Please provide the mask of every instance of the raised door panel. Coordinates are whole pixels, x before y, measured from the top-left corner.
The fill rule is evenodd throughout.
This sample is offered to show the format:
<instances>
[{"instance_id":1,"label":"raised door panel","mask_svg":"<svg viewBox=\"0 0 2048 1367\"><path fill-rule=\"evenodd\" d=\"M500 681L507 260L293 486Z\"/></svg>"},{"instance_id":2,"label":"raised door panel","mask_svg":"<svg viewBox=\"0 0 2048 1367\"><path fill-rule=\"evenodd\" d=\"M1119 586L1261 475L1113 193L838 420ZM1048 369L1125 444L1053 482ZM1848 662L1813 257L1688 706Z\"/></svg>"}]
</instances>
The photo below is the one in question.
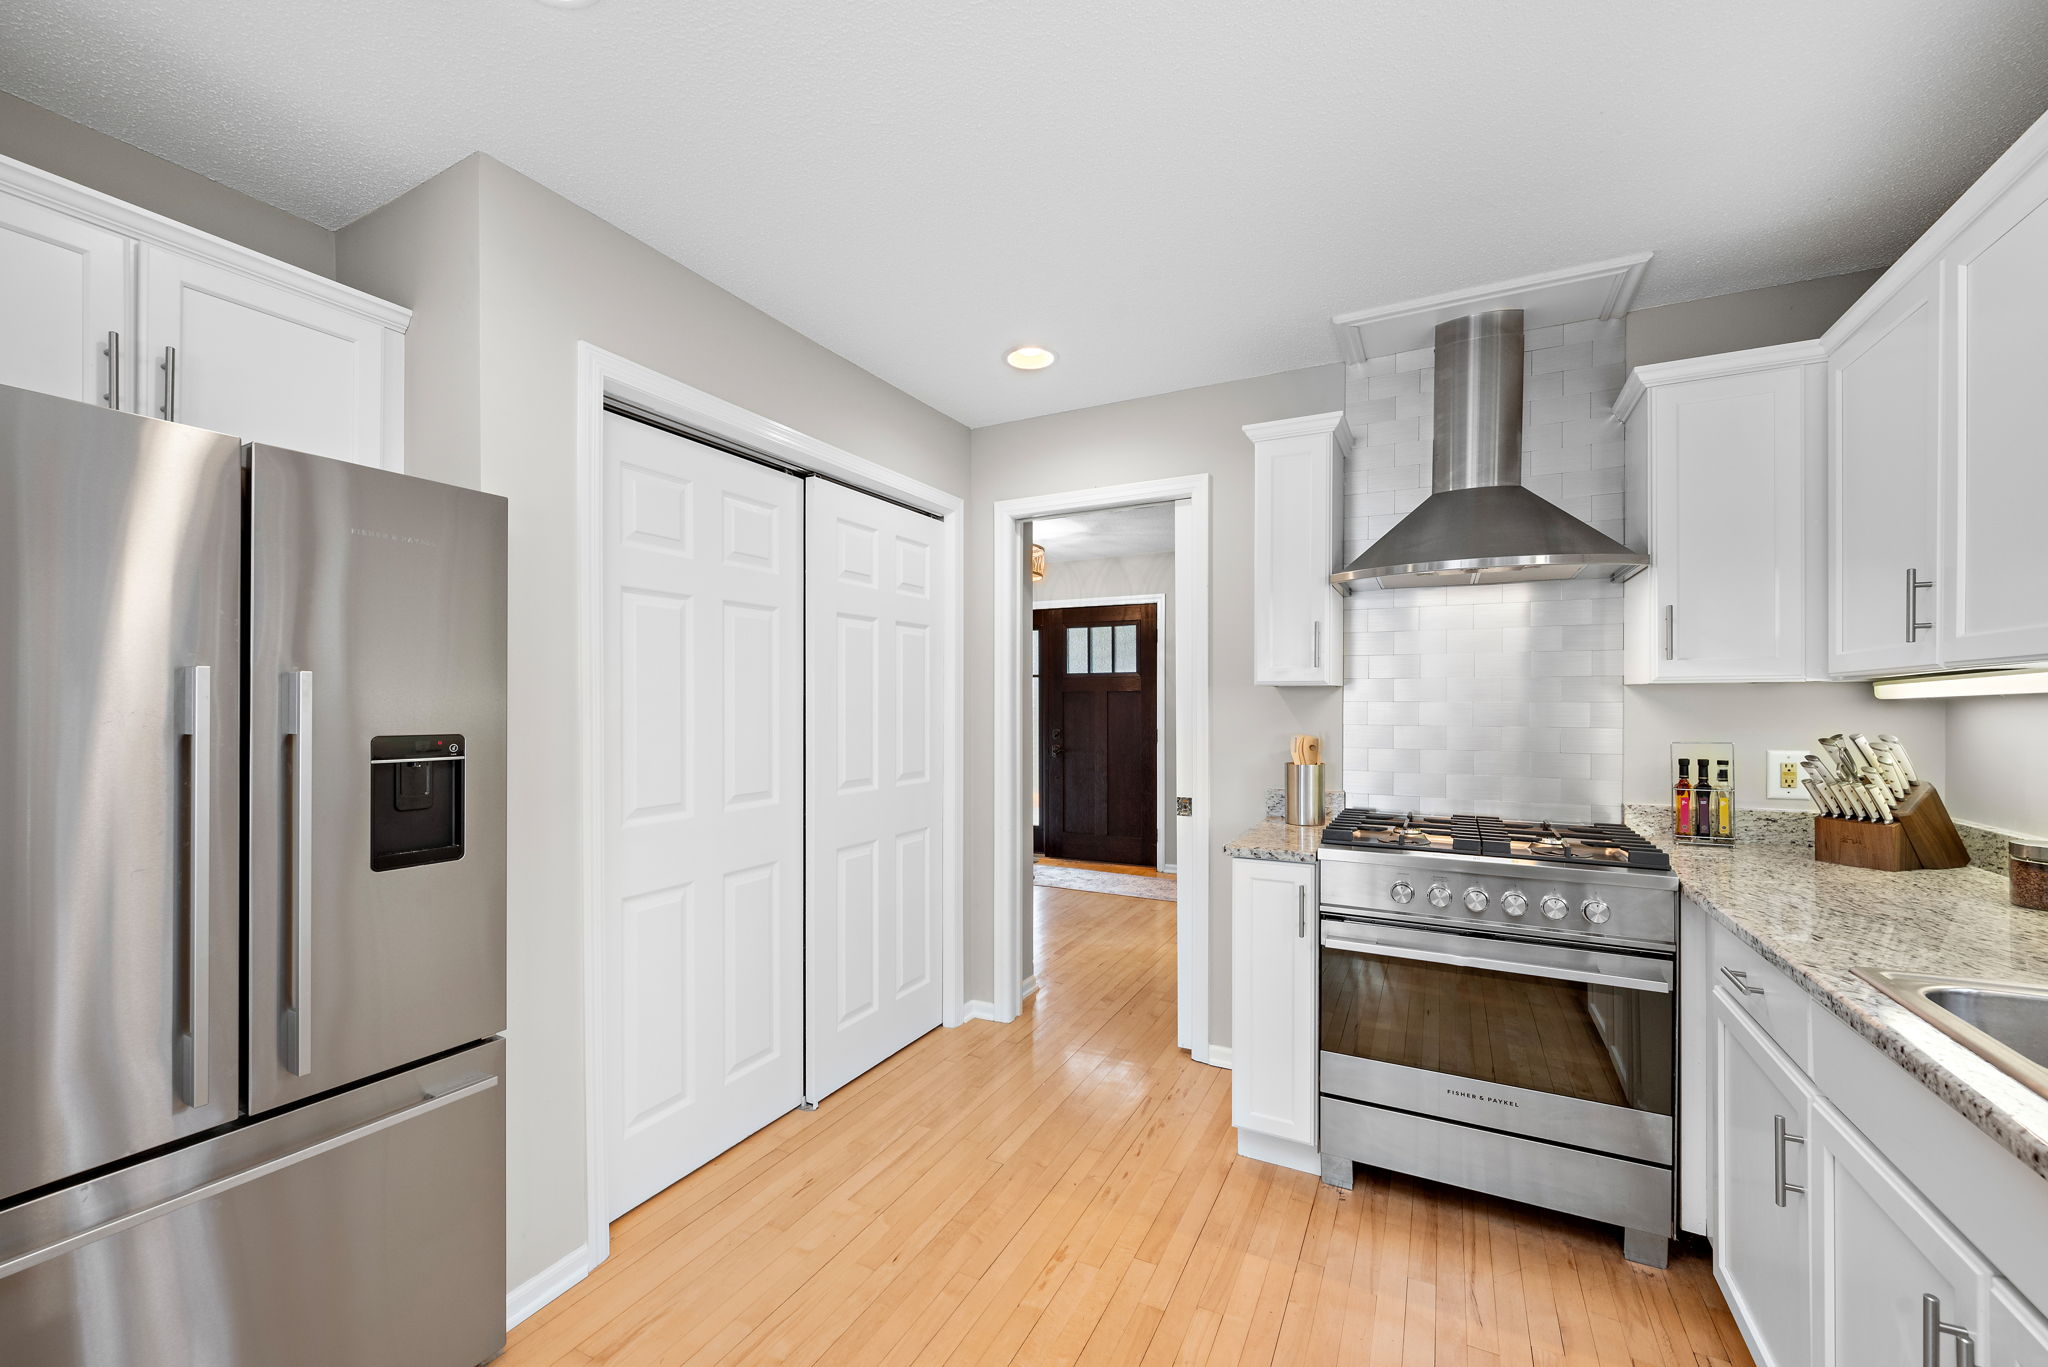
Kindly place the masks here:
<instances>
[{"instance_id":1,"label":"raised door panel","mask_svg":"<svg viewBox=\"0 0 2048 1367\"><path fill-rule=\"evenodd\" d=\"M1982 1339L1990 1315L1991 1270L1951 1226L1831 1107L1815 1107L1812 1136L1818 1248L1824 1275L1819 1305L1821 1350L1818 1360L1827 1367L1922 1367L1924 1331L1930 1313Z\"/></svg>"},{"instance_id":2,"label":"raised door panel","mask_svg":"<svg viewBox=\"0 0 2048 1367\"><path fill-rule=\"evenodd\" d=\"M604 419L604 650L602 841L607 1215L626 1211L801 1102L803 1065L802 482L792 477L615 414Z\"/></svg>"},{"instance_id":3,"label":"raised door panel","mask_svg":"<svg viewBox=\"0 0 2048 1367\"><path fill-rule=\"evenodd\" d=\"M1939 590L1940 659L1944 666L2048 658L2048 538L2041 534L2044 509L2048 509L2048 451L2044 451L2040 388L2048 357L2048 203L2048 169L2015 187L2013 197L2036 205L2016 218L1993 212L1960 239L1949 252L1954 310L1953 392L1958 396L1958 414L1949 434L1943 481L1944 525L1950 530Z\"/></svg>"},{"instance_id":4,"label":"raised door panel","mask_svg":"<svg viewBox=\"0 0 2048 1367\"><path fill-rule=\"evenodd\" d=\"M1656 574L1665 618L1665 648L1655 676L1662 681L1793 681L1805 677L1806 422L1803 366L1789 368L1693 381L1650 396Z\"/></svg>"},{"instance_id":5,"label":"raised door panel","mask_svg":"<svg viewBox=\"0 0 2048 1367\"><path fill-rule=\"evenodd\" d=\"M945 587L936 580L938 521L825 479L806 483L806 661L808 734L805 1097L818 1101L941 1023L944 997L939 907L942 816L940 642Z\"/></svg>"},{"instance_id":6,"label":"raised door panel","mask_svg":"<svg viewBox=\"0 0 2048 1367\"><path fill-rule=\"evenodd\" d=\"M148 245L143 250L139 362L146 400L140 411L280 447L371 466L399 467L396 451L387 449L386 405L398 399L385 393L387 331L369 320L277 285Z\"/></svg>"},{"instance_id":7,"label":"raised door panel","mask_svg":"<svg viewBox=\"0 0 2048 1367\"><path fill-rule=\"evenodd\" d=\"M1935 273L1930 269L1911 283L1846 340L1829 362L1828 485L1829 586L1828 663L1831 674L1857 675L1930 668L1936 662L1936 631L1923 627L1936 605L1932 590L1913 586L1932 582L1938 562L1938 445L1942 419L1939 368L1940 324Z\"/></svg>"},{"instance_id":8,"label":"raised door panel","mask_svg":"<svg viewBox=\"0 0 2048 1367\"><path fill-rule=\"evenodd\" d=\"M135 411L132 356L133 337L128 288L133 243L123 236L23 198L0 193L0 383L74 400ZM119 403L111 382L117 355L121 362ZM120 343L110 347L110 336L119 336Z\"/></svg>"},{"instance_id":9,"label":"raised door panel","mask_svg":"<svg viewBox=\"0 0 2048 1367\"><path fill-rule=\"evenodd\" d=\"M1258 441L1255 449L1254 619L1254 683L1277 685L1332 685L1342 683L1341 595L1328 579L1337 566L1337 452L1332 433L1328 430Z\"/></svg>"},{"instance_id":10,"label":"raised door panel","mask_svg":"<svg viewBox=\"0 0 2048 1367\"><path fill-rule=\"evenodd\" d=\"M1814 1269L1811 1216L1808 1149L1812 1103L1797 1075L1748 1019L1718 990L1711 999L1716 1099L1713 1136L1715 1273L1761 1367L1803 1367L1812 1361Z\"/></svg>"},{"instance_id":11,"label":"raised door panel","mask_svg":"<svg viewBox=\"0 0 2048 1367\"><path fill-rule=\"evenodd\" d=\"M1233 993L1232 1108L1235 1127L1311 1146L1318 1136L1318 1034L1317 1027L1319 931L1315 866L1241 859L1232 861Z\"/></svg>"},{"instance_id":12,"label":"raised door panel","mask_svg":"<svg viewBox=\"0 0 2048 1367\"><path fill-rule=\"evenodd\" d=\"M2008 1283L1999 1278L1994 1284L1986 1346L1976 1355L1984 1367L2048 1367L2048 1322Z\"/></svg>"}]
</instances>

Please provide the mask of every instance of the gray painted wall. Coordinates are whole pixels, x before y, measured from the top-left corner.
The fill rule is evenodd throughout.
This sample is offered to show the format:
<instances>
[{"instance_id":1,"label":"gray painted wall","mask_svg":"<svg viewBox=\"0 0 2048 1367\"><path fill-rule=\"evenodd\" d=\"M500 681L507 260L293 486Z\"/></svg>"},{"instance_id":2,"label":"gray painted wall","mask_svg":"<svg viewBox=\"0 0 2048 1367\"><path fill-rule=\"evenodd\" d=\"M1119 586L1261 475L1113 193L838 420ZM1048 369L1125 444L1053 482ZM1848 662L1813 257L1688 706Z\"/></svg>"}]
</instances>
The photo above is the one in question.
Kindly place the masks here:
<instances>
[{"instance_id":1,"label":"gray painted wall","mask_svg":"<svg viewBox=\"0 0 2048 1367\"><path fill-rule=\"evenodd\" d=\"M584 638L576 549L575 344L583 339L840 447L958 494L968 489L968 433L962 427L488 156L462 163L340 233L345 281L382 286L417 311L408 346L408 460L445 478L464 477L511 500L509 1027L508 1091L509 1283L516 1286L582 1245L586 1230L583 916L576 643ZM439 279L444 269L473 261L475 290Z\"/></svg>"},{"instance_id":2,"label":"gray painted wall","mask_svg":"<svg viewBox=\"0 0 2048 1367\"><path fill-rule=\"evenodd\" d=\"M1212 476L1211 589L1211 829L1215 845L1263 819L1266 791L1281 785L1290 735L1319 733L1333 748L1342 727L1340 689L1260 687L1249 682L1252 641L1252 447L1241 430L1245 424L1340 409L1344 401L1343 368L1333 364L977 429L972 436L973 474L967 566L968 997L991 999L991 757L994 751L989 604L993 589L989 553L993 501L1205 472ZM1212 898L1210 1006L1214 1041L1225 1044L1229 1037L1229 910L1227 861L1214 846L1208 853ZM1181 850L1181 869L1202 852Z\"/></svg>"},{"instance_id":3,"label":"gray painted wall","mask_svg":"<svg viewBox=\"0 0 2048 1367\"><path fill-rule=\"evenodd\" d=\"M1630 367L1812 339L1832 325L1878 276L1881 270L1866 270L1632 311L1627 316L1627 363Z\"/></svg>"},{"instance_id":4,"label":"gray painted wall","mask_svg":"<svg viewBox=\"0 0 2048 1367\"><path fill-rule=\"evenodd\" d=\"M2041 777L2048 772L2048 695L1955 699L1947 704L1947 783L1943 795L1953 817L2048 841L2048 786Z\"/></svg>"},{"instance_id":5,"label":"gray painted wall","mask_svg":"<svg viewBox=\"0 0 2048 1367\"><path fill-rule=\"evenodd\" d=\"M335 234L174 164L15 97L0 92L0 153L209 233L324 276L335 276Z\"/></svg>"}]
</instances>

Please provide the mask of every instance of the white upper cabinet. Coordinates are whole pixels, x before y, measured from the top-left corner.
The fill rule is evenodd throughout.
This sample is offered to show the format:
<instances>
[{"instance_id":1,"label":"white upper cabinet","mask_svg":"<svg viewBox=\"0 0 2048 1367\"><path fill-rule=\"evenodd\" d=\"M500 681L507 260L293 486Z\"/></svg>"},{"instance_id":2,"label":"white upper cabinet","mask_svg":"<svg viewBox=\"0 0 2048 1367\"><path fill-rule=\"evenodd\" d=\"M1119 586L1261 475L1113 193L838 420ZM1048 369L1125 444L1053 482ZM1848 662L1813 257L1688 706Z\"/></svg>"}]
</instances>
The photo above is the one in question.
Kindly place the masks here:
<instances>
[{"instance_id":1,"label":"white upper cabinet","mask_svg":"<svg viewBox=\"0 0 2048 1367\"><path fill-rule=\"evenodd\" d=\"M1341 411L1246 426L1243 430L1254 443L1254 683L1273 685L1339 685L1343 682L1342 595L1329 581L1339 567L1343 462L1351 447L1351 435Z\"/></svg>"},{"instance_id":2,"label":"white upper cabinet","mask_svg":"<svg viewBox=\"0 0 2048 1367\"><path fill-rule=\"evenodd\" d=\"M1937 448L1939 425L1939 315L1935 273L1930 269L1898 292L1829 357L1828 488L1829 601L1828 666L1831 673L1849 675L1933 668L1936 662L1936 635L1928 624L1937 600L1930 588L1938 565Z\"/></svg>"},{"instance_id":3,"label":"white upper cabinet","mask_svg":"<svg viewBox=\"0 0 2048 1367\"><path fill-rule=\"evenodd\" d=\"M1955 419L1944 432L1941 505L1951 536L1942 558L1936 627L1942 664L1962 665L2048 658L2048 536L2043 536L2043 513L2048 510L2048 449L2043 436L2042 389L2048 366L2048 162L2038 162L1958 237L1943 255L1953 340L1947 359L1947 379L1958 404Z\"/></svg>"},{"instance_id":4,"label":"white upper cabinet","mask_svg":"<svg viewBox=\"0 0 2048 1367\"><path fill-rule=\"evenodd\" d=\"M2048 461L2041 456L2038 379L2048 369L2048 117L2022 136L1825 335L1830 375L1830 670L1846 677L2048 659L2048 540L2039 533L2040 510L2048 504Z\"/></svg>"},{"instance_id":5,"label":"white upper cabinet","mask_svg":"<svg viewBox=\"0 0 2048 1367\"><path fill-rule=\"evenodd\" d=\"M390 469L402 469L403 347L407 310L6 158L0 158L0 382L204 427L250 440Z\"/></svg>"},{"instance_id":6,"label":"white upper cabinet","mask_svg":"<svg viewBox=\"0 0 2048 1367\"><path fill-rule=\"evenodd\" d=\"M139 338L147 403L142 412L276 446L367 465L385 465L386 405L397 397L385 384L387 329L360 315L338 309L293 290L154 246L144 247Z\"/></svg>"},{"instance_id":7,"label":"white upper cabinet","mask_svg":"<svg viewBox=\"0 0 2048 1367\"><path fill-rule=\"evenodd\" d=\"M127 407L132 365L117 396L111 382L116 364L133 359L122 355L120 339L132 337L129 282L132 243L121 235L28 199L0 193L0 383L90 403Z\"/></svg>"},{"instance_id":8,"label":"white upper cabinet","mask_svg":"<svg viewBox=\"0 0 2048 1367\"><path fill-rule=\"evenodd\" d=\"M1820 661L1811 640L1821 556L1811 523L1821 484L1819 396L1822 352L1815 342L1640 367L1631 377L1615 410L1625 424L1630 544L1651 554L1651 565L1628 581L1626 677L1628 683L1797 681L1811 677Z\"/></svg>"}]
</instances>

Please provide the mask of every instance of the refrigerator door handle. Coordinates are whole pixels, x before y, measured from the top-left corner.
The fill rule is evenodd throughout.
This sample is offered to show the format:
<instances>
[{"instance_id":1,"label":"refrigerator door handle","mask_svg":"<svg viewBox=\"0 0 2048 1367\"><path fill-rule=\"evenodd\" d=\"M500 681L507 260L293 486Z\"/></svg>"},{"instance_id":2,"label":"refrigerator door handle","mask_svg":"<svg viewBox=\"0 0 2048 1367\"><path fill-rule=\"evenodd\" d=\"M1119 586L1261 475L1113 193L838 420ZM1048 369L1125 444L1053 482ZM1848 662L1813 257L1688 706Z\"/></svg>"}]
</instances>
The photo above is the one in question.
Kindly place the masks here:
<instances>
[{"instance_id":1,"label":"refrigerator door handle","mask_svg":"<svg viewBox=\"0 0 2048 1367\"><path fill-rule=\"evenodd\" d=\"M285 1033L291 1072L302 1077L312 1072L311 1051L312 1043L311 1006L313 907L312 851L313 827L313 672L295 671L285 675L284 730L289 739L291 785L289 850L291 914L291 1003L285 1013Z\"/></svg>"},{"instance_id":2,"label":"refrigerator door handle","mask_svg":"<svg viewBox=\"0 0 2048 1367\"><path fill-rule=\"evenodd\" d=\"M187 1105L196 1109L208 1105L209 1081L210 968L211 874L213 795L212 791L213 709L211 666L197 665L184 670L181 731L189 740L187 782L189 855L186 897L188 922L186 999L187 1029L180 1043L179 1088Z\"/></svg>"}]
</instances>

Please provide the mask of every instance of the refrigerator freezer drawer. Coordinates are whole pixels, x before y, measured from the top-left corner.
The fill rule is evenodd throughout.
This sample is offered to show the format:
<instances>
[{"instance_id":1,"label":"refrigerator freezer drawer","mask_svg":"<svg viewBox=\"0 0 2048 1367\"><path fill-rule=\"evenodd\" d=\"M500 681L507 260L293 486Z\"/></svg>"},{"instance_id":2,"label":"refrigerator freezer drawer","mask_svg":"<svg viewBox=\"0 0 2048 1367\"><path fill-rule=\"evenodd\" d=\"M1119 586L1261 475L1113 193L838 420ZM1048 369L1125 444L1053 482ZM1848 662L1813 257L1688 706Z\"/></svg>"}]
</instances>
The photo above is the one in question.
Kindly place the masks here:
<instances>
[{"instance_id":1,"label":"refrigerator freezer drawer","mask_svg":"<svg viewBox=\"0 0 2048 1367\"><path fill-rule=\"evenodd\" d=\"M503 1118L502 1041L493 1041L0 1212L0 1339L7 1361L41 1367L283 1367L472 1367L498 1354L504 1341Z\"/></svg>"}]
</instances>

